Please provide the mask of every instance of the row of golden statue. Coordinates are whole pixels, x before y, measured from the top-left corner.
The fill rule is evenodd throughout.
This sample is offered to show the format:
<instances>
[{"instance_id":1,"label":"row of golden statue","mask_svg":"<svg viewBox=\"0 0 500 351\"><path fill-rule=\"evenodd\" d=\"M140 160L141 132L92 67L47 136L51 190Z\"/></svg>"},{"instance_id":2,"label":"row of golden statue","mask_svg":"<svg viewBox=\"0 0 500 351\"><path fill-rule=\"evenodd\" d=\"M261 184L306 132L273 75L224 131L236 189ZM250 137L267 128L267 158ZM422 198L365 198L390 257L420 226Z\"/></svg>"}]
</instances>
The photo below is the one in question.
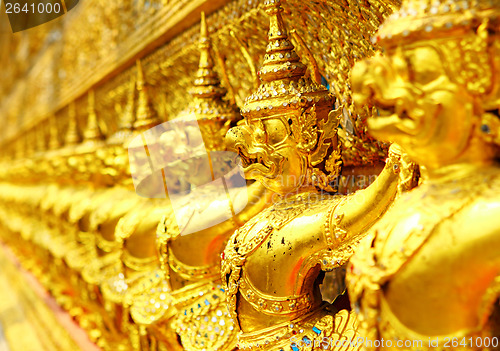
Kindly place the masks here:
<instances>
[{"instance_id":1,"label":"row of golden statue","mask_svg":"<svg viewBox=\"0 0 500 351\"><path fill-rule=\"evenodd\" d=\"M104 350L266 350L285 351L337 349L478 350L500 349L500 171L498 163L500 139L500 0L408 0L382 24L376 38L384 53L355 64L351 78L354 102L377 111L367 121L369 132L380 141L392 142L384 170L369 187L349 195L338 195L333 182L343 168L337 133L340 109L333 110L334 99L325 87L309 77L307 68L296 53L285 28L280 0L266 0L265 7L270 19L269 42L259 74L261 85L246 101L240 112L223 99L225 93L215 72L204 17L199 44L201 58L192 93L193 102L179 117L196 116L205 150L188 162L173 160L177 183L167 185L171 197L143 198L134 193L154 193L160 187L139 168L150 168L147 157L158 148L146 148L147 158L129 165L130 138L140 139L160 121L148 97L140 62L120 131L104 141L98 127L92 92L89 96L88 125L81 139L75 121L69 123L64 146L59 145L55 136L33 156L16 161L3 173L0 188L0 221L2 238L90 335ZM204 172L220 173L216 165L198 161L225 149L236 153L248 184L232 187L227 201L213 200L221 185L195 192L197 185L206 182ZM174 158L186 139L197 139L187 129L161 135L158 142ZM337 272L336 299L325 302L320 288L326 272ZM57 180L50 184L36 184L41 178ZM15 180L32 178L31 186Z\"/></svg>"}]
</instances>

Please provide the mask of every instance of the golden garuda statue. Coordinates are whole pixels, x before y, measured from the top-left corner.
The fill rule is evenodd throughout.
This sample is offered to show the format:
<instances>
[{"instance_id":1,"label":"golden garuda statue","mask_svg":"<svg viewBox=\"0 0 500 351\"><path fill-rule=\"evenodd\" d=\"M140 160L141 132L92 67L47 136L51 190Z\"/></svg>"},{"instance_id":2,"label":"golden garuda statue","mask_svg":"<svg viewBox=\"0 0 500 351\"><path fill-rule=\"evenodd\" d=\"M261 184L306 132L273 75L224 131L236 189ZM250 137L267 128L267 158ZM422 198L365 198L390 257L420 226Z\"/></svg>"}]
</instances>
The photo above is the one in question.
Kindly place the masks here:
<instances>
[{"instance_id":1,"label":"golden garuda statue","mask_svg":"<svg viewBox=\"0 0 500 351\"><path fill-rule=\"evenodd\" d=\"M448 350L498 349L500 333L500 197L500 169L498 163L500 139L500 120L498 111L500 104L500 1L429 1L409 0L381 26L377 38L385 53L355 65L352 77L355 101L360 104L371 103L378 109L378 115L367 120L370 132L379 139L399 143L413 160L422 166L423 183L398 199L393 206L372 229L352 260L348 273L348 289L353 307L359 314L361 330L367 349Z\"/></svg>"},{"instance_id":2,"label":"golden garuda statue","mask_svg":"<svg viewBox=\"0 0 500 351\"><path fill-rule=\"evenodd\" d=\"M228 146L237 151L241 157L246 177L258 181L275 193L273 205L262 211L233 234L224 250L221 273L230 313L239 329L238 348L243 350L254 349L276 350L323 349L323 340L345 339L349 342L356 338L356 318L346 307L345 296L339 296L332 304L324 302L319 288L323 275L322 271L340 270L346 263L364 233L390 205L396 194L400 165L398 151L393 147L385 168L374 183L366 189L349 196L334 196L334 179L339 175L341 166L337 129L340 108L331 112L334 100L326 88L309 77L289 38L282 16L282 8L279 0L265 1L265 9L271 18L267 50L259 74L261 83L257 91L248 97L242 110L245 122L230 130L226 136Z\"/></svg>"},{"instance_id":3,"label":"golden garuda statue","mask_svg":"<svg viewBox=\"0 0 500 351\"><path fill-rule=\"evenodd\" d=\"M183 350L233 350L235 343L235 329L225 307L225 297L220 280L220 255L229 236L239 227L268 204L270 195L261 184L255 183L247 187L244 179L229 171L230 176L226 175L228 154L232 160L236 154L226 151L224 137L228 129L235 124L241 117L237 108L224 99L226 91L221 85L215 69L210 39L204 14L202 14L199 44L200 59L191 93L193 100L177 117L163 124L156 146L166 164L158 174L165 175L165 182L169 188L168 195L173 209L163 212L163 218L157 221L156 243L159 261L155 270L156 276L137 280L133 285L127 280L128 287L123 303L128 306L132 320L139 326L140 344L153 343L170 350L180 346L176 345L178 334ZM136 188L151 195L157 189L149 183L154 176L143 178ZM183 180L186 184L178 192L170 191L170 182L177 183ZM206 327L203 338L198 335L209 317L214 326ZM136 240L130 247L133 248L144 244Z\"/></svg>"},{"instance_id":4,"label":"golden garuda statue","mask_svg":"<svg viewBox=\"0 0 500 351\"><path fill-rule=\"evenodd\" d=\"M151 102L150 87L145 78L141 61L137 60L137 79L132 79L126 108L120 122L120 130L111 137L101 155L105 163L114 163L114 168L121 171L117 173L115 181L118 185L109 190L99 199L92 198L93 205L85 208L90 218L88 230L93 237L93 247L85 251L90 262L81 272L82 277L87 286L86 290L89 296L87 304L93 303L92 310L97 311L94 315L98 321L95 330L99 330L102 336L99 342L100 346L111 349L116 348L130 347L130 340L121 336L125 333L131 335L128 310L123 308L122 301L129 287L141 279L155 275L155 269L158 263L155 246L155 228L162 215L170 210L170 203L168 199L151 199L141 198L131 191L133 185L130 175L127 151L130 146L130 139L160 123L161 119L158 112ZM135 109L134 98L136 91L138 96L137 105Z\"/></svg>"}]
</instances>

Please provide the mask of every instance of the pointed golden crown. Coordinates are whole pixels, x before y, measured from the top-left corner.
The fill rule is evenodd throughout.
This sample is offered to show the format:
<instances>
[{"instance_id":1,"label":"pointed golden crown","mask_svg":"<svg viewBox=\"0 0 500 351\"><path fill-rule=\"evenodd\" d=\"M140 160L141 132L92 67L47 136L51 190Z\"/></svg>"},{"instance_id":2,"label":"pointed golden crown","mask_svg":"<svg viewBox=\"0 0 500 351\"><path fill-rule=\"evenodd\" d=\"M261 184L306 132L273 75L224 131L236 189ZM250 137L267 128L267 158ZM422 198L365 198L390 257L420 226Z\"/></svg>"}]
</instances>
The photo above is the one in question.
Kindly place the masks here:
<instances>
[{"instance_id":1,"label":"pointed golden crown","mask_svg":"<svg viewBox=\"0 0 500 351\"><path fill-rule=\"evenodd\" d=\"M57 121L55 115L50 116L49 126L50 124L49 131L49 148L50 150L54 150L60 148L61 146L59 139L57 124Z\"/></svg>"},{"instance_id":2,"label":"pointed golden crown","mask_svg":"<svg viewBox=\"0 0 500 351\"><path fill-rule=\"evenodd\" d=\"M139 92L137 107L137 117L134 123L134 129L139 131L143 131L148 129L162 122L161 121L155 108L151 100L150 95L150 86L146 81L144 75L143 68L140 60L137 60L137 89Z\"/></svg>"},{"instance_id":3,"label":"pointed golden crown","mask_svg":"<svg viewBox=\"0 0 500 351\"><path fill-rule=\"evenodd\" d=\"M81 137L80 132L78 128L78 126L76 114L76 109L75 102L71 102L68 108L69 122L67 132L66 130L65 146L72 146L76 145L81 141Z\"/></svg>"},{"instance_id":4,"label":"pointed golden crown","mask_svg":"<svg viewBox=\"0 0 500 351\"><path fill-rule=\"evenodd\" d=\"M129 84L129 88L127 98L127 103L124 110L122 115L119 121L119 131L132 131L135 118L135 107L136 85L136 79L132 78Z\"/></svg>"},{"instance_id":5,"label":"pointed golden crown","mask_svg":"<svg viewBox=\"0 0 500 351\"><path fill-rule=\"evenodd\" d=\"M190 90L193 97L202 99L211 98L222 98L226 93L226 89L220 86L220 81L214 69L213 59L210 51L212 47L210 38L208 36L207 25L204 12L202 12L201 16L200 37L198 46L200 53L199 65L196 74L196 78L194 82L194 87Z\"/></svg>"},{"instance_id":6,"label":"pointed golden crown","mask_svg":"<svg viewBox=\"0 0 500 351\"><path fill-rule=\"evenodd\" d=\"M95 110L95 99L94 90L90 90L88 94L88 120L86 128L84 132L84 141L88 141L92 142L99 141L103 140L104 138L103 134L99 126L97 116Z\"/></svg>"},{"instance_id":7,"label":"pointed golden crown","mask_svg":"<svg viewBox=\"0 0 500 351\"><path fill-rule=\"evenodd\" d=\"M500 0L409 0L403 2L400 10L390 15L380 28L375 39L385 46L389 46L403 42L426 38L435 38L441 36L447 36L454 32L460 32L460 29L478 28L484 20L489 20L493 23L498 21L500 17ZM498 29L498 22L494 25Z\"/></svg>"},{"instance_id":8,"label":"pointed golden crown","mask_svg":"<svg viewBox=\"0 0 500 351\"><path fill-rule=\"evenodd\" d=\"M119 118L118 123L118 129L114 133L110 135L106 141L107 145L118 145L126 143L128 139L132 137L133 133L133 128L136 117L135 114L135 109L136 101L135 103L136 93L136 78L133 76L129 83L128 91L127 96L127 102Z\"/></svg>"},{"instance_id":9,"label":"pointed golden crown","mask_svg":"<svg viewBox=\"0 0 500 351\"><path fill-rule=\"evenodd\" d=\"M187 109L181 114L193 114L198 122L205 142L205 147L209 150L215 150L223 148L223 139L225 134L232 123L242 118L236 106L222 99L226 96L226 89L220 85L220 81L218 76L214 69L214 61L211 52L212 46L211 41L208 35L207 25L204 13L202 11L199 45L200 56L199 63L192 89L190 91L193 98Z\"/></svg>"},{"instance_id":10,"label":"pointed golden crown","mask_svg":"<svg viewBox=\"0 0 500 351\"><path fill-rule=\"evenodd\" d=\"M211 52L212 46L211 41L208 35L207 25L204 12L201 13L201 24L199 44L200 57L199 64L193 86L190 92L194 99L188 108L195 113L198 121L217 120L221 121L229 120L234 121L240 118L236 107L223 100L227 92L225 88L220 85L220 81L218 76L214 69L214 64Z\"/></svg>"},{"instance_id":11,"label":"pointed golden crown","mask_svg":"<svg viewBox=\"0 0 500 351\"><path fill-rule=\"evenodd\" d=\"M328 113L333 104L333 97L325 87L312 81L306 74L307 68L300 60L288 36L287 30L282 17L283 10L280 0L267 0L264 4L267 13L270 17L270 27L268 35L268 43L262 67L258 73L261 83L257 91L248 97L242 110L244 117L248 119L260 119L267 116L282 114L287 114L294 111L300 111L308 107L316 106L316 114L319 119L324 112Z\"/></svg>"}]
</instances>

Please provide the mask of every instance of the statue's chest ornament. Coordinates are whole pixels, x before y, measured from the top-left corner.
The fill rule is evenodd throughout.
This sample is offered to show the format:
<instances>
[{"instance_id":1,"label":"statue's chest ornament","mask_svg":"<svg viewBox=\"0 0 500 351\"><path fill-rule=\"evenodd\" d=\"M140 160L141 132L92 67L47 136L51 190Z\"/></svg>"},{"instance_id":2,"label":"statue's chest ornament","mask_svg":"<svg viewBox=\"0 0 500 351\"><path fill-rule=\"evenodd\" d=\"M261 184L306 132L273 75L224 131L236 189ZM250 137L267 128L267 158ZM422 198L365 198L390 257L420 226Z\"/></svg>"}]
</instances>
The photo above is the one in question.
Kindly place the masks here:
<instances>
[{"instance_id":1,"label":"statue's chest ornament","mask_svg":"<svg viewBox=\"0 0 500 351\"><path fill-rule=\"evenodd\" d=\"M390 216L384 217L388 220L383 220L375 227L375 243L372 252L373 258L385 278L380 277L382 281L386 281L400 270L404 264L416 254L435 233L439 232L438 228L459 213L472 204L479 194L484 191L490 181L481 182L475 185L465 184L431 185L427 191L421 193L419 197L411 199ZM389 245L389 242L396 242L400 240L398 245Z\"/></svg>"},{"instance_id":2,"label":"statue's chest ornament","mask_svg":"<svg viewBox=\"0 0 500 351\"><path fill-rule=\"evenodd\" d=\"M255 252L270 236L274 231L278 231L291 221L309 209L324 206L324 202L320 200L318 196L312 196L308 194L308 199L298 197L295 202L278 203L271 208L262 212L253 218L233 234L223 254L221 274L226 290L229 311L234 320L238 320L236 310L238 292L257 310L263 313L276 315L294 313L309 308L311 304L311 297L307 294L299 296L276 297L267 295L254 287L249 278L242 270L248 256ZM264 226L258 225L264 223Z\"/></svg>"},{"instance_id":3,"label":"statue's chest ornament","mask_svg":"<svg viewBox=\"0 0 500 351\"><path fill-rule=\"evenodd\" d=\"M160 260L160 267L165 274L166 280L170 287L171 275L172 272L176 273L179 277L190 283L197 281L215 278L219 273L219 264L212 264L201 266L191 266L184 263L176 257L171 245L180 235L180 233L176 225L175 226L173 216L163 216L157 228L156 244Z\"/></svg>"},{"instance_id":4,"label":"statue's chest ornament","mask_svg":"<svg viewBox=\"0 0 500 351\"><path fill-rule=\"evenodd\" d=\"M440 233L439 228L472 204L478 198L487 193L493 188L499 189L500 181L491 176L467 178L459 182L451 182L447 184L431 185L417 189L400 199L399 206L395 206L376 226L351 261L349 284L349 292L356 312L360 317L364 331L369 337L378 338L373 334L382 329L387 331L394 329L381 320L380 311L383 292L383 286L392 280L436 233Z\"/></svg>"}]
</instances>

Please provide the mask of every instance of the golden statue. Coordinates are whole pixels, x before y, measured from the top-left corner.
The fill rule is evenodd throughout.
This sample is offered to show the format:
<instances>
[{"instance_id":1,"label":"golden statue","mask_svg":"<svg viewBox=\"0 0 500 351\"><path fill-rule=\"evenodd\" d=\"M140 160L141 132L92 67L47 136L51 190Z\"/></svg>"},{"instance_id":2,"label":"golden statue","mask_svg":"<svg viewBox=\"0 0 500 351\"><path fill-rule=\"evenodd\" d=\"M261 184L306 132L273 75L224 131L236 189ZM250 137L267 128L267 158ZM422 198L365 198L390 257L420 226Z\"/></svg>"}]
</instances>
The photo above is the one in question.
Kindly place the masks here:
<instances>
[{"instance_id":1,"label":"golden statue","mask_svg":"<svg viewBox=\"0 0 500 351\"><path fill-rule=\"evenodd\" d=\"M69 123L64 146L47 154L52 159L58 164L59 162L66 165L60 169L61 173L56 176L56 184L48 187L42 204L44 210L48 212L42 222L42 226L46 244L45 248L49 251L53 263L50 267L59 271L51 273L55 282L51 285L51 290L61 304L72 303L66 308L70 309L79 304L67 295L72 295L73 288L69 288L74 281L70 279L59 279L55 277L73 276L73 267L65 257L83 242L74 227L72 219L76 205L88 201L95 193L94 185L98 185L102 180L95 171L99 166L99 162L95 161L94 153L102 144L103 136L99 127L94 107L94 93L91 89L88 94L88 123L82 134L77 123L75 105L71 104L68 110ZM54 131L50 144L54 147L58 147L57 138ZM59 281L65 291L57 291Z\"/></svg>"},{"instance_id":2,"label":"golden statue","mask_svg":"<svg viewBox=\"0 0 500 351\"><path fill-rule=\"evenodd\" d=\"M93 239L92 246L83 250L80 258L85 258L86 266L80 271L87 286L84 290L88 295L87 301L93 304L94 316L99 319L93 331L99 330L102 336L98 343L106 348L117 348L129 345L127 340L120 335L126 332L128 313L122 309L121 300L128 286L123 280L133 280L152 271L157 260L155 249L155 229L161 216L170 206L168 199L143 199L133 192L133 184L130 178L127 150L131 138L161 122L157 112L151 103L148 91L149 87L145 80L141 62L137 60L137 79L131 82L127 105L120 121L120 130L109 139L106 149L101 150L100 156L106 166L103 173L111 169L115 186L101 191L91 198L89 203L80 205L86 218L84 231L89 233ZM136 118L134 118L134 99L136 88L138 92ZM131 273L129 267L134 267Z\"/></svg>"},{"instance_id":3,"label":"golden statue","mask_svg":"<svg viewBox=\"0 0 500 351\"><path fill-rule=\"evenodd\" d=\"M93 323L83 311L92 307L89 302L88 292L80 274L84 266L88 264L96 256L93 247L95 239L89 229L89 219L94 207L107 200L117 194L117 188L110 189L114 179L110 179L96 150L100 150L104 145L103 136L95 110L94 101L94 92L90 91L88 95L88 119L81 144L76 144L80 138L80 134L75 116L74 105L70 106L69 113L70 120L66 137L66 145L62 148L56 149L45 155L56 162L57 168L65 163L67 169L55 177L56 184L51 185L47 190L41 207L46 213L42 221L41 232L48 244L47 250L53 257L47 260L53 263L48 266L59 271L51 273L50 289L60 304L86 328ZM56 130L53 129L49 146L58 147Z\"/></svg>"},{"instance_id":4,"label":"golden statue","mask_svg":"<svg viewBox=\"0 0 500 351\"><path fill-rule=\"evenodd\" d=\"M500 139L499 99L500 35L499 31L500 5L499 1L441 1L433 2L409 0L381 26L377 38L386 53L356 65L352 77L355 102L373 104L379 111L367 121L370 132L379 139L396 142L406 150L410 158L422 166L423 182L417 188L401 197L373 228L352 259L347 279L352 305L359 314L361 333L366 339L364 346L368 349L404 348L410 350L497 349L500 335L500 230L499 213L500 169L498 163Z\"/></svg>"},{"instance_id":5,"label":"golden statue","mask_svg":"<svg viewBox=\"0 0 500 351\"><path fill-rule=\"evenodd\" d=\"M263 65L259 73L262 82L257 91L248 98L242 110L246 122L228 131L226 138L229 145L241 155L246 177L257 180L277 194L272 205L250 220L231 237L224 252L221 272L227 296L230 313L240 330L238 344L239 349L297 350L303 346L307 349L323 350L325 340L345 339L351 342L357 336L355 316L346 309L345 296L338 296L332 305L324 302L319 287L324 275L322 271L340 270L349 258L362 235L388 207L396 195L399 166L399 156L394 147L383 171L371 186L350 196L331 195L335 190L332 185L340 170L340 155L336 129L341 108L332 112L333 98L325 87L312 81L306 74L306 66L301 62L290 41L281 14L283 10L279 0L272 0L265 3L266 12L270 15L269 41Z\"/></svg>"},{"instance_id":6,"label":"golden statue","mask_svg":"<svg viewBox=\"0 0 500 351\"><path fill-rule=\"evenodd\" d=\"M81 232L91 237L90 247L83 247L73 253L67 262L79 266L73 268L80 273L85 266L86 283L97 286L102 280L100 267L107 267L112 263L119 262L119 258L114 256L119 256L120 245L115 239L115 229L120 219L142 203L143 199L135 194L129 168L127 150L128 142L135 134L134 123L137 119L135 115L135 100L137 87L145 84L140 61L137 61L137 85L135 77L131 79L125 109L119 120L119 130L106 140L106 147L97 151L97 156L104 164L100 172L109 176L114 187L106 191L100 202L93 199L88 203L80 204L80 218L85 217L85 222L80 225ZM156 116L151 123L159 123L160 119ZM146 98L142 97L139 103L144 104ZM107 259L101 259L104 255Z\"/></svg>"},{"instance_id":7,"label":"golden statue","mask_svg":"<svg viewBox=\"0 0 500 351\"><path fill-rule=\"evenodd\" d=\"M134 136L161 122L156 109L152 106L148 92L149 86L145 80L141 62L138 60L136 65L137 71L137 80L133 79L130 85L127 105L120 121L120 129L108 141L108 147L100 155L107 167L105 170L115 170L113 181L116 186L108 190L101 201L92 200L92 205L89 209L88 229L95 238L95 249L96 259L85 268L84 275L86 282L92 285L99 285L112 276L119 268L123 238L116 239L120 221L127 216L137 217L137 213L156 201L147 201L133 193L133 184L130 178L127 150L130 140ZM136 89L138 93L137 111L133 110L135 106L134 99Z\"/></svg>"},{"instance_id":8,"label":"golden statue","mask_svg":"<svg viewBox=\"0 0 500 351\"><path fill-rule=\"evenodd\" d=\"M270 197L264 187L256 183L247 187L245 182L230 184L235 175L234 171L227 174L227 154L235 155L226 151L224 137L228 129L241 118L236 108L223 99L226 93L215 73L210 41L204 14L202 14L199 46L200 58L192 92L193 100L188 108L180 114L178 118L168 123L173 127L160 136L161 151L171 160L165 170L169 183L170 177L187 180L188 192L168 193L176 214L167 212L158 226L157 243L161 264L159 276L138 281L138 287L130 289L126 299L131 305L129 312L143 334L142 343L153 342L163 347L170 345L178 333L184 350L233 350L235 343L235 330L225 308L225 297L220 280L220 255L229 236L240 226L266 206ZM214 326L204 330L202 338L198 333L202 331L206 318L218 320ZM190 154L190 160L181 159L187 148ZM212 182L207 184L207 174Z\"/></svg>"}]
</instances>

